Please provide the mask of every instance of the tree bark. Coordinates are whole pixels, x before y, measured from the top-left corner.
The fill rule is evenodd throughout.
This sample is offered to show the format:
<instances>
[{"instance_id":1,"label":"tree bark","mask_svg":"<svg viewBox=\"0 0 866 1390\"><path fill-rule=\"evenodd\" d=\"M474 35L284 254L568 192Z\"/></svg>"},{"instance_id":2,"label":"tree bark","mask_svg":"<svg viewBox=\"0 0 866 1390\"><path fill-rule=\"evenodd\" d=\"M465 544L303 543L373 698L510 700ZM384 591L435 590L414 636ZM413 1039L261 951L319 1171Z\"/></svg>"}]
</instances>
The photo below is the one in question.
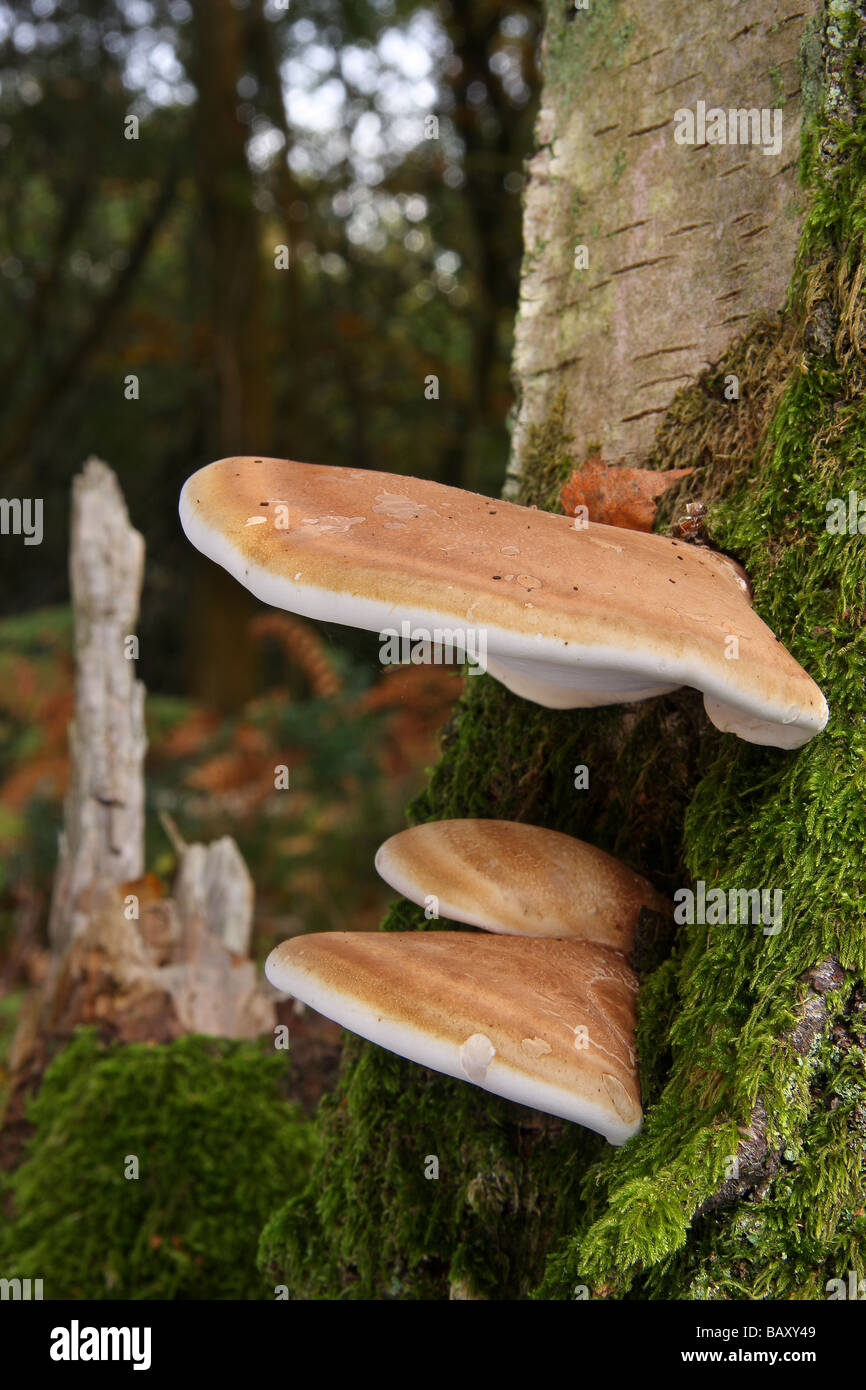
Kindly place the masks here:
<instances>
[{"instance_id":1,"label":"tree bark","mask_svg":"<svg viewBox=\"0 0 866 1390\"><path fill-rule=\"evenodd\" d=\"M599 446L607 462L633 464L645 457L674 394L715 363L758 313L774 314L784 303L804 208L797 172L802 115L801 44L818 4L675 2L660 12L635 0L579 10L556 0L548 6L544 89L525 207L525 253L513 368L519 397L509 478L512 494L524 470L528 436L548 418L560 392L566 396L563 424L579 461ZM677 109L696 109L698 102L725 109L781 109L782 143L777 156L746 145L675 144ZM586 246L588 267L575 268L575 249Z\"/></svg>"},{"instance_id":2,"label":"tree bark","mask_svg":"<svg viewBox=\"0 0 866 1390\"><path fill-rule=\"evenodd\" d=\"M247 23L242 11L229 0L195 0L193 7L191 68L197 88L196 126L198 191L204 228L205 270L208 282L210 308L207 350L213 406L213 425L207 444L213 458L258 450L266 455L275 452L267 341L268 330L262 262L261 221L254 202L255 184L245 148L250 133L242 118L237 84L247 71ZM239 709L255 690L254 654L248 628L257 604L214 565L198 563L189 608L190 687L200 697L222 710Z\"/></svg>"}]
</instances>

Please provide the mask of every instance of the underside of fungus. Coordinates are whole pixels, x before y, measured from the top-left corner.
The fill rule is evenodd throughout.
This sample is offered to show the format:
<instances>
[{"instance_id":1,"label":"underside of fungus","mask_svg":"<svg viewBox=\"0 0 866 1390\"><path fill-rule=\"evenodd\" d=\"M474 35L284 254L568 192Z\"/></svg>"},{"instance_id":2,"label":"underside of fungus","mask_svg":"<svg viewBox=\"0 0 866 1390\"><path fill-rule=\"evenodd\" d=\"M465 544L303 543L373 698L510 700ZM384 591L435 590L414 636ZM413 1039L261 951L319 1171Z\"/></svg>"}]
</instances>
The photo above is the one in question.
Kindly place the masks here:
<instances>
[{"instance_id":1,"label":"underside of fungus","mask_svg":"<svg viewBox=\"0 0 866 1390\"><path fill-rule=\"evenodd\" d=\"M620 952L587 942L451 933L329 933L295 937L274 949L265 970L273 985L361 1036L416 1063L473 1084L505 1098L585 1126L605 1136L612 1145L622 1144L639 1129L642 1115L633 1039L636 979Z\"/></svg>"},{"instance_id":2,"label":"underside of fungus","mask_svg":"<svg viewBox=\"0 0 866 1390\"><path fill-rule=\"evenodd\" d=\"M641 700L685 685L701 689L711 722L752 742L793 749L823 729L828 708L817 686L758 617L735 570L682 541L591 523L578 528L569 518L494 500L437 483L364 470L239 457L212 463L188 479L180 498L181 521L191 542L265 602L303 615L381 632L407 621L413 629L484 633L487 670L516 694L552 708L571 708Z\"/></svg>"},{"instance_id":3,"label":"underside of fungus","mask_svg":"<svg viewBox=\"0 0 866 1390\"><path fill-rule=\"evenodd\" d=\"M642 877L610 855L571 836L529 824L491 819L453 819L424 823L393 835L381 846L376 856L376 870L395 890L419 905L434 908L436 915L490 931L511 935L587 940L630 954L641 908L668 915L671 905Z\"/></svg>"}]
</instances>

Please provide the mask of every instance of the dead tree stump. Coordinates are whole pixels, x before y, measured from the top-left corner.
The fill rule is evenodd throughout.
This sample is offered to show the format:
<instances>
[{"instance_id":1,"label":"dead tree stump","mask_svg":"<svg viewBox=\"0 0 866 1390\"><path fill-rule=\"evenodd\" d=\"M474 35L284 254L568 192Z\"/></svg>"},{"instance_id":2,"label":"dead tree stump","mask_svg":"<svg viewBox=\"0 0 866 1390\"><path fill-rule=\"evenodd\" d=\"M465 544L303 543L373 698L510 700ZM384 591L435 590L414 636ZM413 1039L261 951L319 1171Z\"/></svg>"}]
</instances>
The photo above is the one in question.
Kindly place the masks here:
<instances>
[{"instance_id":1,"label":"dead tree stump","mask_svg":"<svg viewBox=\"0 0 866 1390\"><path fill-rule=\"evenodd\" d=\"M248 957L253 921L254 886L236 844L228 836L209 846L185 844L173 826L167 827L179 856L174 896L165 898L159 879L144 873L145 789L145 689L136 676L137 640L135 633L144 568L144 539L132 528L117 478L106 464L91 458L73 484L70 565L76 660L76 710L70 733L71 767L49 923L51 962L45 981L24 1008L10 1058L11 1081L4 1118L3 1164L11 1163L23 1137L25 1104L51 1057L79 1024L95 1025L106 1040L164 1042L190 1032L246 1039L274 1032L277 997Z\"/></svg>"}]
</instances>

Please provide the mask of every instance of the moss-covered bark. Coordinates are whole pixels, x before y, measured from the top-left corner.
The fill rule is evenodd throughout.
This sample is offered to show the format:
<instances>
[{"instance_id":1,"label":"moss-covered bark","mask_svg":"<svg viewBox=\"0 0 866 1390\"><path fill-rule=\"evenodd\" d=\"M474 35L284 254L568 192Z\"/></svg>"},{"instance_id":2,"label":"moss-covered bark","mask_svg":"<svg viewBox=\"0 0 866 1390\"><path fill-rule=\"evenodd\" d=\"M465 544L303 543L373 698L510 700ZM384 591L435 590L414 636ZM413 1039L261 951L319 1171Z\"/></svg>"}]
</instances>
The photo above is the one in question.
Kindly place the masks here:
<instances>
[{"instance_id":1,"label":"moss-covered bark","mask_svg":"<svg viewBox=\"0 0 866 1390\"><path fill-rule=\"evenodd\" d=\"M835 534L826 527L830 499L866 498L866 298L863 291L866 214L863 6L832 0L822 22L823 93L803 137L802 175L808 203L788 306L779 319L757 318L708 373L673 399L648 455L655 467L699 464L688 495L708 503L708 539L744 564L753 580L756 609L824 689L832 713L826 732L796 753L753 747L708 727L698 696L688 691L630 707L558 714L521 702L486 677L472 678L444 738L442 758L410 819L479 814L524 819L576 834L617 853L667 891L700 879L718 888L771 887L783 890L783 927L775 936L745 925L683 926L641 956L638 1041L646 1118L641 1134L619 1151L595 1136L425 1071L355 1039L348 1044L340 1091L321 1108L322 1155L307 1193L274 1217L263 1237L262 1260L295 1297L522 1297L707 1298L822 1298L828 1280L864 1268L866 1184L866 535ZM554 506L559 475L569 466L569 441L561 409L526 438L520 500ZM419 910L398 903L385 927L429 929ZM719 386L730 371L740 378L740 400L728 402ZM576 764L590 767L589 790L574 790ZM439 1180L423 1176L429 1154L439 1156Z\"/></svg>"}]
</instances>

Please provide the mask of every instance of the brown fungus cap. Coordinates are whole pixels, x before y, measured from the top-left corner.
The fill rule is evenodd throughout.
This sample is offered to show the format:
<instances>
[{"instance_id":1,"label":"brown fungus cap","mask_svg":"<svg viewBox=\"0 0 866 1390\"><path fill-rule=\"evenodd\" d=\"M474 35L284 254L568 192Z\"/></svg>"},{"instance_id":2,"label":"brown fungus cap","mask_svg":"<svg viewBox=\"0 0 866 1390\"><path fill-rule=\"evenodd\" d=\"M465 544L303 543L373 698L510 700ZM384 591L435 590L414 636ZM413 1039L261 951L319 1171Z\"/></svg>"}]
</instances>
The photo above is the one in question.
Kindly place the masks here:
<instances>
[{"instance_id":1,"label":"brown fungus cap","mask_svg":"<svg viewBox=\"0 0 866 1390\"><path fill-rule=\"evenodd\" d=\"M641 1110L634 1046L635 978L619 951L585 942L525 939L456 933L328 933L295 937L272 950L265 967L270 983L350 1030L399 1055L512 1100L583 1125L604 1135L614 1145L622 1144L640 1128Z\"/></svg>"},{"instance_id":2,"label":"brown fungus cap","mask_svg":"<svg viewBox=\"0 0 866 1390\"><path fill-rule=\"evenodd\" d=\"M645 879L608 854L569 835L528 824L490 819L455 819L426 823L395 834L380 847L375 860L377 871L397 892L424 907L434 898L437 915L494 932L517 936L581 939L631 953L639 911L644 907L669 916L672 907Z\"/></svg>"},{"instance_id":3,"label":"brown fungus cap","mask_svg":"<svg viewBox=\"0 0 866 1390\"><path fill-rule=\"evenodd\" d=\"M191 542L265 602L303 615L381 632L407 622L417 629L484 633L487 670L516 694L556 709L636 701L686 685L702 690L709 717L718 727L753 742L788 748L800 746L825 726L828 707L819 689L755 613L734 571L678 540L596 524L577 529L569 518L491 499L436 483L365 470L240 457L213 462L188 479L180 498L181 521Z\"/></svg>"}]
</instances>

